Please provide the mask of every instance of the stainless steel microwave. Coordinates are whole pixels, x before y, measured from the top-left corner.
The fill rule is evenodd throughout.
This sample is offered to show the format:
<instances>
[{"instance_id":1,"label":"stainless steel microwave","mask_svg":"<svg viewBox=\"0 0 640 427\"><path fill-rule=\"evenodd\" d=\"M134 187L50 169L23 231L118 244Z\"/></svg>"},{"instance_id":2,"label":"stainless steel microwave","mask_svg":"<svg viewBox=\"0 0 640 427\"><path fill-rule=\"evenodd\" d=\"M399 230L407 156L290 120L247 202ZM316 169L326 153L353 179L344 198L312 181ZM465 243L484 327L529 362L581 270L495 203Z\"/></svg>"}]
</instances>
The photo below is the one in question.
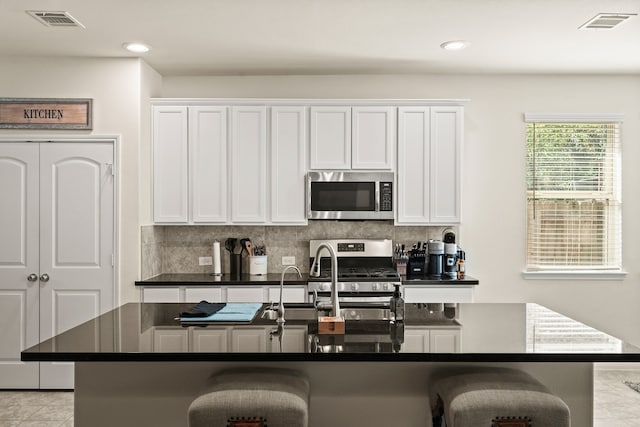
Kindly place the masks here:
<instances>
[{"instance_id":1,"label":"stainless steel microwave","mask_svg":"<svg viewBox=\"0 0 640 427\"><path fill-rule=\"evenodd\" d=\"M307 192L307 210L309 219L335 219L358 220L385 220L394 218L393 206L394 176L393 172L359 172L327 171L325 172L309 172L307 176L308 185Z\"/></svg>"}]
</instances>

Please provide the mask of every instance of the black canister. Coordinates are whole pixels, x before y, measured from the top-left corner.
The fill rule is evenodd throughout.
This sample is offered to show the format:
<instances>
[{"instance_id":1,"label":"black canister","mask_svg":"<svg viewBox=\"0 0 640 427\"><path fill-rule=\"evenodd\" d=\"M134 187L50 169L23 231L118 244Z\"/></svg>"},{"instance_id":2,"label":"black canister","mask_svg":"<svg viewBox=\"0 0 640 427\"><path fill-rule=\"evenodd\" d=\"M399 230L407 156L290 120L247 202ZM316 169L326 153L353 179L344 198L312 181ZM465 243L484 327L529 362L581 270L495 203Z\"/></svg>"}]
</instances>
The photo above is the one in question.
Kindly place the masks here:
<instances>
[{"instance_id":1,"label":"black canister","mask_svg":"<svg viewBox=\"0 0 640 427\"><path fill-rule=\"evenodd\" d=\"M431 277L435 277L440 278L442 274L442 268L444 252L444 244L442 241L430 240L428 243L428 254L429 258L428 263L428 275Z\"/></svg>"},{"instance_id":2,"label":"black canister","mask_svg":"<svg viewBox=\"0 0 640 427\"><path fill-rule=\"evenodd\" d=\"M242 274L242 254L230 253L230 278L240 279Z\"/></svg>"}]
</instances>

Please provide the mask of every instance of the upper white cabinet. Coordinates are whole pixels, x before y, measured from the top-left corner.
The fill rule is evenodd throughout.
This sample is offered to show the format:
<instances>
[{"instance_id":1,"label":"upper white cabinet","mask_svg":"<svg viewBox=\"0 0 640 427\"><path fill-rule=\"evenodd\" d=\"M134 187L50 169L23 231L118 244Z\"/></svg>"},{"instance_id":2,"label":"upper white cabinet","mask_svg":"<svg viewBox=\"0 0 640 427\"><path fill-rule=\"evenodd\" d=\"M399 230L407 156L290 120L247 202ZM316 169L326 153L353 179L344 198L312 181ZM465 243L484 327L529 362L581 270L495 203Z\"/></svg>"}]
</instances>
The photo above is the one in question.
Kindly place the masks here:
<instances>
[{"instance_id":1,"label":"upper white cabinet","mask_svg":"<svg viewBox=\"0 0 640 427\"><path fill-rule=\"evenodd\" d=\"M392 170L394 161L393 156L395 144L395 107L363 106L359 107L331 106L319 106L310 108L310 170L328 170L373 169Z\"/></svg>"},{"instance_id":2,"label":"upper white cabinet","mask_svg":"<svg viewBox=\"0 0 640 427\"><path fill-rule=\"evenodd\" d=\"M232 193L231 198L232 203L231 218L233 223L264 223L266 219L267 142L266 121L267 113L266 107L258 106L242 106L240 107L232 107L231 164Z\"/></svg>"},{"instance_id":3,"label":"upper white cabinet","mask_svg":"<svg viewBox=\"0 0 640 427\"><path fill-rule=\"evenodd\" d=\"M189 134L188 138L189 160L188 164L191 207L191 218L194 223L223 223L228 220L227 209L227 171L227 108L216 106L189 107L188 112Z\"/></svg>"},{"instance_id":4,"label":"upper white cabinet","mask_svg":"<svg viewBox=\"0 0 640 427\"><path fill-rule=\"evenodd\" d=\"M417 107L399 107L398 112L398 155L397 178L397 215L396 224L418 225L433 224L454 224L460 222L462 129L463 123L463 107L435 106L430 107L421 106Z\"/></svg>"},{"instance_id":5,"label":"upper white cabinet","mask_svg":"<svg viewBox=\"0 0 640 427\"><path fill-rule=\"evenodd\" d=\"M275 224L285 223L290 224L298 223L303 224L307 223L305 207L306 143L307 139L306 107L271 107L271 154L270 158L271 174L271 222Z\"/></svg>"},{"instance_id":6,"label":"upper white cabinet","mask_svg":"<svg viewBox=\"0 0 640 427\"><path fill-rule=\"evenodd\" d=\"M352 169L376 169L393 170L395 143L395 107L352 107L352 142L351 149Z\"/></svg>"},{"instance_id":7,"label":"upper white cabinet","mask_svg":"<svg viewBox=\"0 0 640 427\"><path fill-rule=\"evenodd\" d=\"M179 106L158 106L153 109L153 212L154 222L161 223L188 223L188 118L187 107Z\"/></svg>"}]
</instances>

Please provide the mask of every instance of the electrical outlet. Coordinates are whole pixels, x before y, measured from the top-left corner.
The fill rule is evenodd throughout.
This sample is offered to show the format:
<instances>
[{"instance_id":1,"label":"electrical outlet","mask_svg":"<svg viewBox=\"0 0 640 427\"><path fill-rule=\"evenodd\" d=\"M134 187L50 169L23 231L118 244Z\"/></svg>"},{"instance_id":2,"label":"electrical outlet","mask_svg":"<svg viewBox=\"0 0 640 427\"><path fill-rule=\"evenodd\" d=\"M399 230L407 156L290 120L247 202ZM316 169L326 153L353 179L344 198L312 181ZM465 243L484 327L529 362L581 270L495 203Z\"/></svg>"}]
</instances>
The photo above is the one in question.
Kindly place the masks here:
<instances>
[{"instance_id":1,"label":"electrical outlet","mask_svg":"<svg viewBox=\"0 0 640 427\"><path fill-rule=\"evenodd\" d=\"M199 265L201 266L212 265L212 257L199 257Z\"/></svg>"},{"instance_id":2,"label":"electrical outlet","mask_svg":"<svg viewBox=\"0 0 640 427\"><path fill-rule=\"evenodd\" d=\"M295 256L282 256L282 265L284 266L295 265L295 262L296 264Z\"/></svg>"}]
</instances>

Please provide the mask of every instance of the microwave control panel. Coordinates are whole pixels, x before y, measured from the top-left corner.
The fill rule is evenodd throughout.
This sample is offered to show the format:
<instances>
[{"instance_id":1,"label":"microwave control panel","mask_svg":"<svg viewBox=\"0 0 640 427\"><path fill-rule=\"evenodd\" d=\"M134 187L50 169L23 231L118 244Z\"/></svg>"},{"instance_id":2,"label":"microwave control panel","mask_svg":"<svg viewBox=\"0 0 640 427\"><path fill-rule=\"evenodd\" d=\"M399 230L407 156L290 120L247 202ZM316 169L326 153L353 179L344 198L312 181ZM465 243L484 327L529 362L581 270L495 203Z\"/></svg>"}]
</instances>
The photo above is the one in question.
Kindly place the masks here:
<instances>
[{"instance_id":1,"label":"microwave control panel","mask_svg":"<svg viewBox=\"0 0 640 427\"><path fill-rule=\"evenodd\" d=\"M392 182L380 182L380 211L392 211L393 200L392 193Z\"/></svg>"}]
</instances>

